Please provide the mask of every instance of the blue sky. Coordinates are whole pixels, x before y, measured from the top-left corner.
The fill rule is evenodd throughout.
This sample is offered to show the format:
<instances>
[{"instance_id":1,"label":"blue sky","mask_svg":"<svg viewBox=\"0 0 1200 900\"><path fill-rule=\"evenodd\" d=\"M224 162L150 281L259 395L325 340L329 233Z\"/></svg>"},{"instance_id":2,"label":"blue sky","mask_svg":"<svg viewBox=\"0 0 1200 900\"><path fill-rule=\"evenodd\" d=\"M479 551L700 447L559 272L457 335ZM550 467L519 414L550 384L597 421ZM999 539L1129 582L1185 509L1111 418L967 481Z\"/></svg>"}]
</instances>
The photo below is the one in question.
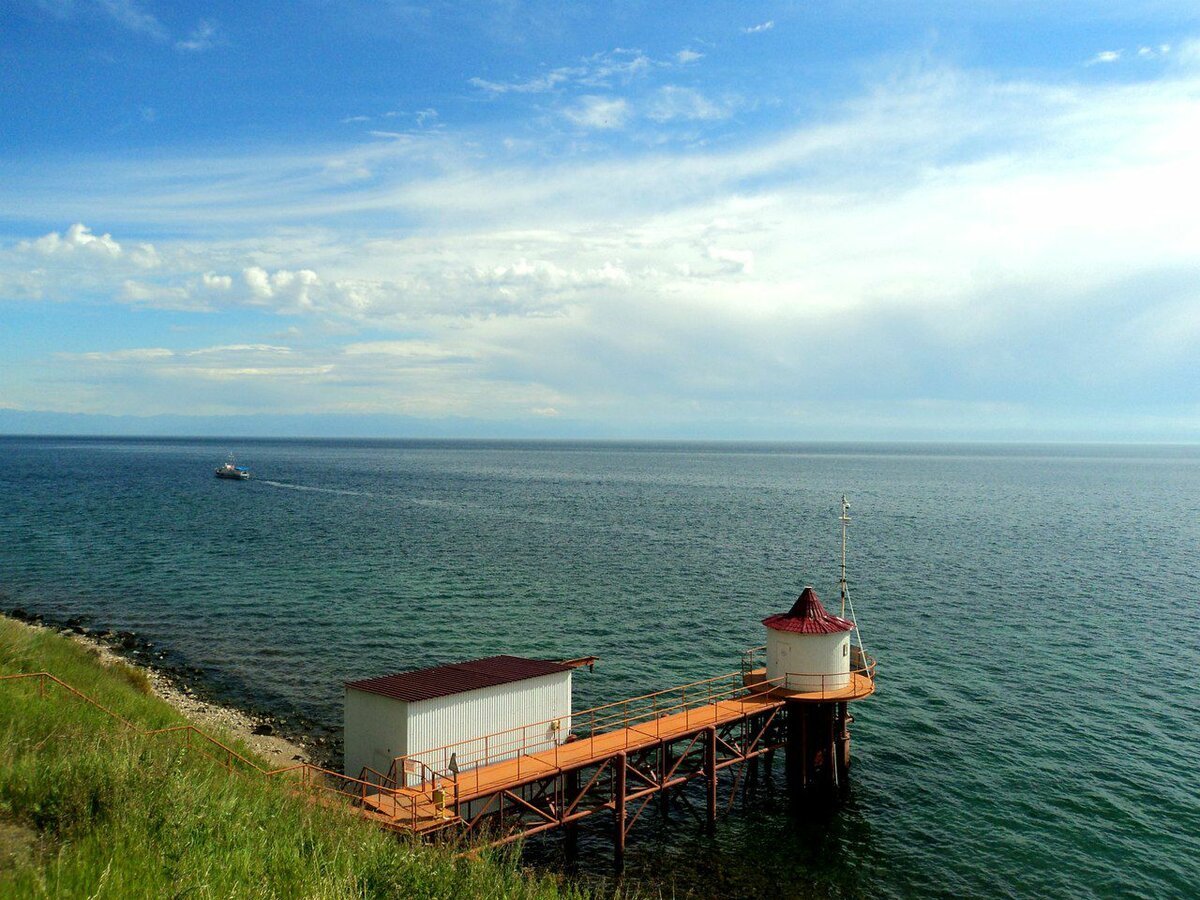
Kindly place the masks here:
<instances>
[{"instance_id":1,"label":"blue sky","mask_svg":"<svg viewBox=\"0 0 1200 900\"><path fill-rule=\"evenodd\" d=\"M1194 3L977 2L807 3L165 3L148 0L5 0L0 12L0 410L24 423L43 413L122 417L120 429L175 427L299 432L647 437L1178 440L1200 439L1200 11Z\"/></svg>"}]
</instances>

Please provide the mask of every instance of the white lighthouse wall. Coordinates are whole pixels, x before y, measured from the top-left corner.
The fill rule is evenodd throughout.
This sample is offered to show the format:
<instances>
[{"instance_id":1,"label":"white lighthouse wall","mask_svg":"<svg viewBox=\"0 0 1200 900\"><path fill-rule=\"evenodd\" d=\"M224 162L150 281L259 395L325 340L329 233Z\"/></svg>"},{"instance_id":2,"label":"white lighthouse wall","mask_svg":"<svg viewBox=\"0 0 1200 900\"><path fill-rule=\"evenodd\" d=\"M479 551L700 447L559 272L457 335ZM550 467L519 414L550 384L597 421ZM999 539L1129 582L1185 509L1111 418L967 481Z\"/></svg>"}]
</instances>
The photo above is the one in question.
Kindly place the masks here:
<instances>
[{"instance_id":1,"label":"white lighthouse wall","mask_svg":"<svg viewBox=\"0 0 1200 900\"><path fill-rule=\"evenodd\" d=\"M850 632L840 632L829 634L805 634L779 631L767 628L766 658L767 679L781 679L775 684L793 691L812 692L837 690L847 687L850 682Z\"/></svg>"}]
</instances>

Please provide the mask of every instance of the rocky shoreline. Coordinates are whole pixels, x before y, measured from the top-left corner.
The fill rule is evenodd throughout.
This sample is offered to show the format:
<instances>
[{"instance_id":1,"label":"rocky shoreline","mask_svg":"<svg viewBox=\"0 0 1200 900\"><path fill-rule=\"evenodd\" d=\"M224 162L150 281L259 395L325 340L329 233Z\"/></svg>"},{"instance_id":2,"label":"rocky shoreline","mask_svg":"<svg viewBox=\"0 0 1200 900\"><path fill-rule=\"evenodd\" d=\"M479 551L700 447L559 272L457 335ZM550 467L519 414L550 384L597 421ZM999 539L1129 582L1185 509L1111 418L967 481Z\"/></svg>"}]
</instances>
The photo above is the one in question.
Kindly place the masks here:
<instances>
[{"instance_id":1,"label":"rocky shoreline","mask_svg":"<svg viewBox=\"0 0 1200 900\"><path fill-rule=\"evenodd\" d=\"M93 649L105 660L118 660L145 671L154 694L172 705L201 730L212 732L222 730L242 740L269 763L283 767L298 762L309 762L339 771L341 762L340 736L314 723L302 722L236 706L215 697L198 668L167 663L168 652L133 632L88 627L82 618L57 619L17 607L1 614L31 627L51 630Z\"/></svg>"}]
</instances>

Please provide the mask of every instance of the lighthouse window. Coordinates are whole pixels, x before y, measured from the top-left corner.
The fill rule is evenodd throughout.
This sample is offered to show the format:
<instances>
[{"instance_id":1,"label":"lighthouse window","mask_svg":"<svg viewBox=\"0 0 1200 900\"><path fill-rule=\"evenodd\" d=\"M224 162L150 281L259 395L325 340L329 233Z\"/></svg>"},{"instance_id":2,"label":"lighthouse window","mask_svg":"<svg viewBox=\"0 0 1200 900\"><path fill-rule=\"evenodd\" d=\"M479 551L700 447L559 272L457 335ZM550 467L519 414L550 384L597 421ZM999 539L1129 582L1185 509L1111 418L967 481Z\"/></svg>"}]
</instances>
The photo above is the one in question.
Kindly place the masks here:
<instances>
[{"instance_id":1,"label":"lighthouse window","mask_svg":"<svg viewBox=\"0 0 1200 900\"><path fill-rule=\"evenodd\" d=\"M843 657L846 657L848 654L848 643L844 643L843 646Z\"/></svg>"}]
</instances>

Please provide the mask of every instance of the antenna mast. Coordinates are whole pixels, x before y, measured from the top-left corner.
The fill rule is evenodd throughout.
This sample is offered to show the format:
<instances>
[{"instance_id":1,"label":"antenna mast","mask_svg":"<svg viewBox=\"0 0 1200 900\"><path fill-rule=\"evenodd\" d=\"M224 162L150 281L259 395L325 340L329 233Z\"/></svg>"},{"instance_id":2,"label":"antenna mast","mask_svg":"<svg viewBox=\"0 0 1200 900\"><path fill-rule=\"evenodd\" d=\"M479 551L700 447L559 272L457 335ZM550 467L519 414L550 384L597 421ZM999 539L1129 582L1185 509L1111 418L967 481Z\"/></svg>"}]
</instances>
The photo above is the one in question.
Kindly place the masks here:
<instances>
[{"instance_id":1,"label":"antenna mast","mask_svg":"<svg viewBox=\"0 0 1200 900\"><path fill-rule=\"evenodd\" d=\"M845 618L847 599L848 595L846 573L847 529L850 522L848 501L844 494L841 501L841 515L839 520L842 527L842 537L840 579L841 616Z\"/></svg>"}]
</instances>

